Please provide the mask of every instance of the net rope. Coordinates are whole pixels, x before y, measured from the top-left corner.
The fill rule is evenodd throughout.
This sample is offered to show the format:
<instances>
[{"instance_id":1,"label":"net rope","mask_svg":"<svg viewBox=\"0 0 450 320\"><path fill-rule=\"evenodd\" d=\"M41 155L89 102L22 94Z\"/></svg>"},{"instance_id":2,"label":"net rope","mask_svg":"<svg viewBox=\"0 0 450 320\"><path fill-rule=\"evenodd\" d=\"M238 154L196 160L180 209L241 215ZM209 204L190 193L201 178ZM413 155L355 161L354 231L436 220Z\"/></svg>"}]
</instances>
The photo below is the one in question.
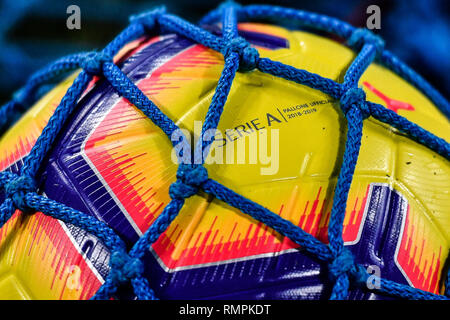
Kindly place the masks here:
<instances>
[{"instance_id":1,"label":"net rope","mask_svg":"<svg viewBox=\"0 0 450 320\"><path fill-rule=\"evenodd\" d=\"M138 299L158 299L144 274L143 257L150 247L176 218L187 199L201 190L263 223L299 245L303 250L328 266L329 279L332 286L330 299L347 299L351 286L395 297L410 299L450 299L449 274L444 282L444 295L435 294L382 278L378 279L381 286L371 289L366 286L369 275L363 265L356 263L350 250L345 248L342 233L348 195L359 154L364 120L370 117L392 126L403 134L449 160L450 148L447 142L381 105L367 101L364 92L358 85L360 77L375 59L408 81L427 96L446 117L450 118L450 106L448 101L419 75L384 48L384 41L369 30L356 28L337 19L309 12L268 5L241 6L233 2L227 2L205 16L198 25L222 22L222 36L217 36L168 12L162 7L130 18L130 25L101 51L75 54L61 58L32 75L24 87L15 94L12 100L0 108L0 127L3 132L38 99L38 89L62 74L82 69L62 99L29 153L25 158L18 174L7 171L0 172L0 188L6 195L0 207L0 227L4 225L19 208L25 215L39 212L85 230L98 238L110 251L110 270L104 282L92 299L109 299L117 294L119 287L131 284ZM36 178L44 159L94 76L104 77L117 92L140 110L170 138L178 126L158 108L121 70L113 61L113 57L129 42L159 30L168 33L175 33L224 54L224 66L205 118L200 139L195 148L208 152L210 144L201 138L207 130L217 128L236 73L256 70L321 91L338 100L347 121L347 139L334 195L328 230L328 245L322 242L289 221L210 178L204 164L179 164L175 181L169 188L170 201L146 232L128 251L124 241L104 222L39 194ZM257 19L276 20L287 19L305 27L335 35L345 40L358 54L346 71L343 84L316 74L259 56L258 51L238 35L237 22ZM174 148L178 144L172 141Z\"/></svg>"}]
</instances>

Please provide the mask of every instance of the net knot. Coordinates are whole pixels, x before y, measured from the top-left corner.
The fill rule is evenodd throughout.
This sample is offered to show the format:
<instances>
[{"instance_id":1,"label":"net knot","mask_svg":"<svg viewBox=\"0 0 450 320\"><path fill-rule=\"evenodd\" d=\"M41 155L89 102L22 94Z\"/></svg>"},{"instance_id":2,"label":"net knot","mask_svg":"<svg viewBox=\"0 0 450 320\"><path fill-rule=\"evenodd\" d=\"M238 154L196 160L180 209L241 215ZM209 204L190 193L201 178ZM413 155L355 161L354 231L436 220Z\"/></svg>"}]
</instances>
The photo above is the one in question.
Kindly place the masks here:
<instances>
[{"instance_id":1,"label":"net knot","mask_svg":"<svg viewBox=\"0 0 450 320\"><path fill-rule=\"evenodd\" d=\"M351 276L353 281L360 285L366 284L369 276L367 270L361 265L355 265L355 267L351 269Z\"/></svg>"},{"instance_id":2,"label":"net knot","mask_svg":"<svg viewBox=\"0 0 450 320\"><path fill-rule=\"evenodd\" d=\"M259 58L259 54L258 50L252 47L243 37L237 37L233 39L226 45L223 53L225 57L229 55L233 52L237 53L239 56L239 71L244 72L251 71L258 67Z\"/></svg>"},{"instance_id":3,"label":"net knot","mask_svg":"<svg viewBox=\"0 0 450 320\"><path fill-rule=\"evenodd\" d=\"M353 256L349 249L345 248L331 261L328 266L329 272L329 276L334 283L338 277L344 274L352 275L356 271L356 267Z\"/></svg>"},{"instance_id":4,"label":"net knot","mask_svg":"<svg viewBox=\"0 0 450 320\"><path fill-rule=\"evenodd\" d=\"M358 28L353 32L347 42L350 47L360 50L364 44L370 44L374 45L376 49L377 55L381 55L384 49L385 43L383 39L379 36L375 34L371 31L365 28Z\"/></svg>"},{"instance_id":5,"label":"net knot","mask_svg":"<svg viewBox=\"0 0 450 320\"><path fill-rule=\"evenodd\" d=\"M90 75L101 75L103 70L103 66L105 62L111 62L112 58L107 54L103 52L92 52L87 54L87 55L81 64L81 67Z\"/></svg>"},{"instance_id":6,"label":"net knot","mask_svg":"<svg viewBox=\"0 0 450 320\"><path fill-rule=\"evenodd\" d=\"M363 89L359 88L350 88L340 97L340 105L343 112L346 115L352 107L357 107L360 111L364 120L370 116L370 112L367 106L366 101L366 95Z\"/></svg>"},{"instance_id":7,"label":"net knot","mask_svg":"<svg viewBox=\"0 0 450 320\"><path fill-rule=\"evenodd\" d=\"M110 260L110 265L111 269L110 274L114 282L122 284L128 281L137 277L141 276L144 270L144 266L142 262L139 258L133 258L128 255L125 251L120 250L112 253Z\"/></svg>"},{"instance_id":8,"label":"net knot","mask_svg":"<svg viewBox=\"0 0 450 320\"><path fill-rule=\"evenodd\" d=\"M28 207L25 200L25 194L36 191L36 186L33 178L25 175L21 176L17 175L5 185L5 191L6 197L11 199L16 207L23 212L27 211Z\"/></svg>"},{"instance_id":9,"label":"net knot","mask_svg":"<svg viewBox=\"0 0 450 320\"><path fill-rule=\"evenodd\" d=\"M135 15L130 16L129 21L133 24L139 24L143 25L146 30L148 31L152 30L155 26L157 22L158 17L166 13L166 7L164 6L161 6L157 7L152 10Z\"/></svg>"},{"instance_id":10,"label":"net knot","mask_svg":"<svg viewBox=\"0 0 450 320\"><path fill-rule=\"evenodd\" d=\"M169 192L171 199L184 199L189 197L197 193L202 184L208 179L208 173L206 169L203 165L198 165L180 164L178 168L177 175L177 181L170 186Z\"/></svg>"}]
</instances>

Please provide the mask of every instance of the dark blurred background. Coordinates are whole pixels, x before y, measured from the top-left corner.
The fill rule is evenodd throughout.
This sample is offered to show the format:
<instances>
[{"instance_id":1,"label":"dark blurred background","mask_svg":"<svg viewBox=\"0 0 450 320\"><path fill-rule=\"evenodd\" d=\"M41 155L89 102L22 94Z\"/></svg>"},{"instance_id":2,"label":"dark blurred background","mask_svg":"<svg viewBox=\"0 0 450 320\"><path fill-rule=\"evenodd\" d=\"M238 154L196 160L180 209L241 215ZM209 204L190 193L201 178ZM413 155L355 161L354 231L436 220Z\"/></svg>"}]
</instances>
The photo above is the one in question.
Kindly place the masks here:
<instances>
[{"instance_id":1,"label":"dark blurred background","mask_svg":"<svg viewBox=\"0 0 450 320\"><path fill-rule=\"evenodd\" d=\"M171 13L177 14L195 23L210 10L218 6L221 1L211 0L24 0L0 0L0 103L6 102L15 90L19 88L33 71L60 56L75 52L101 48L113 38L127 24L129 15L150 9L154 6L164 4ZM444 0L326 0L288 0L256 1L240 0L240 4L260 3L281 5L325 14L339 18L357 26L365 26L368 15L365 10L369 5L376 4L381 8L381 30L377 31L386 41L387 47L420 73L444 94L449 99L450 92L450 0ZM66 12L68 5L78 5L81 10L81 30L69 30L66 26L66 21L69 16Z\"/></svg>"}]
</instances>

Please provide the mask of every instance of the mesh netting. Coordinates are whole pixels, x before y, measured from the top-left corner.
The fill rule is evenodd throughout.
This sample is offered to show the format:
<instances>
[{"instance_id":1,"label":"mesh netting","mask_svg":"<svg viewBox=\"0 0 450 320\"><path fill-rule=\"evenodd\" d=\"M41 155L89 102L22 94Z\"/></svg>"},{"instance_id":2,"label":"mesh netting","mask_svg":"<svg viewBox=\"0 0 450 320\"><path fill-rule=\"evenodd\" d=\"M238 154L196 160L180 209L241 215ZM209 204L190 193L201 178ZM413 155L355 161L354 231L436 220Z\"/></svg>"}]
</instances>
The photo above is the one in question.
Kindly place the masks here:
<instances>
[{"instance_id":1,"label":"mesh netting","mask_svg":"<svg viewBox=\"0 0 450 320\"><path fill-rule=\"evenodd\" d=\"M384 48L384 41L367 29L359 29L333 18L303 11L263 5L240 6L230 1L202 18L201 25L222 22L222 37L216 36L201 28L166 12L161 8L132 17L130 25L100 52L74 54L60 59L34 74L12 100L0 108L0 127L5 129L38 99L37 94L38 88L64 73L83 68L64 96L28 155L24 159L19 174L4 171L0 173L0 188L5 192L5 199L0 208L0 226L4 225L17 209L27 214L39 212L83 229L97 237L110 251L110 270L104 282L92 299L108 299L115 296L120 286L131 284L138 299L158 299L143 274L144 270L142 259L151 246L177 217L187 198L201 190L234 207L290 239L311 255L328 265L329 278L332 285L331 299L347 299L351 284L366 290L373 290L379 293L410 299L448 299L450 295L449 276L445 282L445 295L438 295L381 278L379 287L370 289L365 285L369 276L364 267L356 263L352 254L344 245L342 234L347 200L361 144L363 121L370 117L390 125L409 137L449 160L450 148L447 142L381 105L366 101L364 90L358 87L358 81L366 69L375 59L404 78L426 95L446 116L450 118L450 107L449 102L421 77ZM90 215L78 211L39 194L35 181L40 167L56 138L73 112L79 99L94 76L104 77L116 91L138 108L169 137L178 128L114 63L112 58L128 42L153 32L161 30L166 33L176 33L223 54L225 62L224 67L203 124L202 135L209 129L216 130L236 72L257 70L321 91L340 101L340 107L347 120L348 132L340 171L334 194L332 209L328 227L328 244L323 243L294 224L256 203L236 193L213 179L208 178L208 172L202 164L179 164L176 181L169 187L171 200L156 220L128 252L123 241L109 226ZM346 40L348 45L359 52L345 74L343 83L338 83L330 79L265 58L260 58L257 50L244 39L238 36L237 21L248 21L253 19L287 19L316 30L325 31ZM195 148L207 154L211 141L205 143L201 136Z\"/></svg>"}]
</instances>

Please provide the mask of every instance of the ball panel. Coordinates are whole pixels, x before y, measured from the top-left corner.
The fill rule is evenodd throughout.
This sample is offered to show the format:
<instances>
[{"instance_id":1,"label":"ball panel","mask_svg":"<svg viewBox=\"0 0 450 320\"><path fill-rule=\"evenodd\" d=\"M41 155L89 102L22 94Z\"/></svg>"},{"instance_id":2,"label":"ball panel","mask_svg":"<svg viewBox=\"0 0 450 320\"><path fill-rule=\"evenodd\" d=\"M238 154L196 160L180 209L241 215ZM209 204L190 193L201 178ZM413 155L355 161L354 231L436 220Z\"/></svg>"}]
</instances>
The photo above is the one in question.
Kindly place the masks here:
<instances>
[{"instance_id":1,"label":"ball panel","mask_svg":"<svg viewBox=\"0 0 450 320\"><path fill-rule=\"evenodd\" d=\"M224 133L223 140L217 139L213 148L217 150L261 135L262 127L279 130L279 169L275 175L260 175L266 164L207 164L210 176L241 194L265 206L327 243L326 227L345 134L345 122L336 103L320 92L265 75L255 72L236 76L219 128ZM80 103L64 134L60 136L45 168L44 191L49 197L104 220L131 244L150 226L169 200L168 187L175 179L176 166L171 160L171 143L142 113L116 94L104 80L95 82ZM223 203L202 194L189 199L178 217L146 256L146 271L157 293L164 298L320 298L329 290L325 266L306 254L292 242ZM431 187L449 181L448 164L440 160L438 174L428 178L426 185L415 182L424 177L412 172L404 158L413 154L418 163L430 163L437 155L398 135L395 130L371 119L365 122L362 149L349 198L344 229L344 239L360 263L379 266L383 277L434 292L439 292L439 277L448 252L448 239L443 227L450 223L446 208L450 202L447 194ZM219 54L177 36L167 36L132 46L132 53L121 68L163 111L183 128L195 132L195 121L204 118L224 61ZM56 225L45 235L52 237L61 232L65 233L64 245L56 246L54 260L66 267L48 273L53 262L29 264L31 258L23 254L18 263L0 259L6 274L10 269L25 270L28 264L33 272L17 272L17 278L29 288L45 287L53 298L89 298L108 272L107 255L99 242L75 228L35 215L35 229L21 229L18 236L32 239L48 223ZM254 24L246 24L240 27L242 33L257 46L262 55L338 80L354 56L353 52L332 41L308 34ZM379 93L409 103L415 109L399 108L397 112L436 132L447 134L432 123L445 123L430 102L404 81L377 65L372 65L361 80L370 100L392 107L392 101L380 98ZM18 134L34 110L46 120L56 105L45 102L45 112L36 107L10 131L11 136L1 139L0 149L9 150L6 146L16 144ZM28 249L36 259L41 250L51 242L42 236L25 249L14 247L13 252L25 253ZM33 273L46 272L54 277L33 286ZM349 298L380 298L369 293L353 289ZM4 164L12 171L20 165L20 158L31 148ZM89 279L70 289L75 273ZM30 295L37 295L38 289L29 289Z\"/></svg>"}]
</instances>

